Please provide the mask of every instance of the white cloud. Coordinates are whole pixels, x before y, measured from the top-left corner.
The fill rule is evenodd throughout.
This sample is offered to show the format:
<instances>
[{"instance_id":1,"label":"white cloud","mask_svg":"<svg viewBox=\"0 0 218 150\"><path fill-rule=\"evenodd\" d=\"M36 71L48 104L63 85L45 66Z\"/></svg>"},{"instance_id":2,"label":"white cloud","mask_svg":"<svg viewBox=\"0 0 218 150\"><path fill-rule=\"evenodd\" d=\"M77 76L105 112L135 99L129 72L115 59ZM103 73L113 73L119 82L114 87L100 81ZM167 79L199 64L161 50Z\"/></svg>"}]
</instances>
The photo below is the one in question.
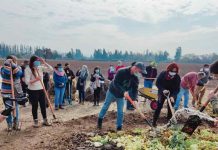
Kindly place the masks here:
<instances>
[{"instance_id":1,"label":"white cloud","mask_svg":"<svg viewBox=\"0 0 218 150\"><path fill-rule=\"evenodd\" d=\"M212 27L195 26L190 26L190 28L183 32L179 27L177 30L166 31L157 33L155 32L148 37L147 35L133 35L120 30L116 24L110 22L112 18L126 18L130 20L154 25L164 29L165 28L158 26L163 21L170 21L171 18L179 16L203 15L208 16L218 15L218 0L31 0L1 0L0 11L0 41L4 41L10 43L23 43L37 45L41 45L57 49L69 50L71 47L84 49L87 54L95 48L99 48L131 50L144 50L148 48L153 50L170 49L170 50L174 49L178 46L184 47L188 52L192 49L197 49L201 50L206 49L213 49L217 50L217 42L214 40L218 39L217 27L217 23ZM86 23L79 24L84 21Z\"/></svg>"}]
</instances>

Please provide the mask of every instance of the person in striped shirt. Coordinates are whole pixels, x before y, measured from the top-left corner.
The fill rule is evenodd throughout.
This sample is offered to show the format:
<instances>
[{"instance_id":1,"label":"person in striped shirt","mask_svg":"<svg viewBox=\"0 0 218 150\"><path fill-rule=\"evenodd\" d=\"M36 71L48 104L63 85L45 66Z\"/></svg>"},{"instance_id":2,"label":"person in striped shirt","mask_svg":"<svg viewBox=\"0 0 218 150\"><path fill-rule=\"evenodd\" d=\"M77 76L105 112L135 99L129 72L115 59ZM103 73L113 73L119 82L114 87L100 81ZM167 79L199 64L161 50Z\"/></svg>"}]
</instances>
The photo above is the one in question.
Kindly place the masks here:
<instances>
[{"instance_id":1,"label":"person in striped shirt","mask_svg":"<svg viewBox=\"0 0 218 150\"><path fill-rule=\"evenodd\" d=\"M15 56L11 55L9 56L8 56L4 62L4 66L2 67L0 72L1 72L2 79L1 92L3 99L4 104L6 109L10 106L13 106L13 102L11 101L12 95L12 88L14 88L15 96L22 92L22 88L20 82L20 78L22 74L22 69L17 64L17 59ZM15 102L15 114L12 115L12 113L9 114L7 119L6 119L8 126L8 130L11 131L13 126L13 129L18 129L19 117L19 109L18 104L19 103ZM11 72L11 68L12 66L14 85L14 87L11 87L11 78L10 76Z\"/></svg>"}]
</instances>

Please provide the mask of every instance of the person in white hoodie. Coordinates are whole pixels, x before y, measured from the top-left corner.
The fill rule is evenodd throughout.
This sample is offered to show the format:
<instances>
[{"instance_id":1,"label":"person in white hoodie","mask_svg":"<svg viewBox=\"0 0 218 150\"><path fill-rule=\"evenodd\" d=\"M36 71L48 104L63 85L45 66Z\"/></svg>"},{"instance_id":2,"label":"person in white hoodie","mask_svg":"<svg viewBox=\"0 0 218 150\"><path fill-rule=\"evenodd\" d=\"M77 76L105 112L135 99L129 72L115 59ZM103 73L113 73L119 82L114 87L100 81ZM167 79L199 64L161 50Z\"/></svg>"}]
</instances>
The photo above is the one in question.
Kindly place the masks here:
<instances>
[{"instance_id":1,"label":"person in white hoodie","mask_svg":"<svg viewBox=\"0 0 218 150\"><path fill-rule=\"evenodd\" d=\"M43 119L43 125L48 126L50 126L47 119L46 111L45 94L43 90L43 86L41 85L40 80L43 81L43 72L49 72L53 71L53 69L49 64L45 62L45 60L41 58L36 56L33 56L30 58L29 65L25 70L25 81L28 86L29 99L30 99L32 106L32 112L34 123L33 127L39 127L38 120L38 112L37 114L38 107L38 103L40 104L41 112ZM39 75L38 76L37 69L39 73Z\"/></svg>"}]
</instances>

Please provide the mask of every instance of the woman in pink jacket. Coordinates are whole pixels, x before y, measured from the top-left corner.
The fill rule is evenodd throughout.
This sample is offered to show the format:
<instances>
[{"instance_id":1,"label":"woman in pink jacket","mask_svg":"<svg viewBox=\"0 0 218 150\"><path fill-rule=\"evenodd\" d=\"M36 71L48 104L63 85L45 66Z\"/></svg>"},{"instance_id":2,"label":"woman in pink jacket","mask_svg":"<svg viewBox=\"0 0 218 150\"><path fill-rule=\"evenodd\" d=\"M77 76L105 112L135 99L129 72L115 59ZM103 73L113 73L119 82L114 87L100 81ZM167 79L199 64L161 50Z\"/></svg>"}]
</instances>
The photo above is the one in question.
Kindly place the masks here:
<instances>
[{"instance_id":1,"label":"woman in pink jacket","mask_svg":"<svg viewBox=\"0 0 218 150\"><path fill-rule=\"evenodd\" d=\"M203 72L198 72L200 73L194 72L190 72L188 73L184 76L183 76L181 80L180 91L177 96L176 102L173 109L178 110L180 103L181 100L184 95L184 108L188 108L189 94L189 89L193 97L193 101L195 100L195 96L194 93L195 87L200 79L202 79L205 75L205 73Z\"/></svg>"}]
</instances>

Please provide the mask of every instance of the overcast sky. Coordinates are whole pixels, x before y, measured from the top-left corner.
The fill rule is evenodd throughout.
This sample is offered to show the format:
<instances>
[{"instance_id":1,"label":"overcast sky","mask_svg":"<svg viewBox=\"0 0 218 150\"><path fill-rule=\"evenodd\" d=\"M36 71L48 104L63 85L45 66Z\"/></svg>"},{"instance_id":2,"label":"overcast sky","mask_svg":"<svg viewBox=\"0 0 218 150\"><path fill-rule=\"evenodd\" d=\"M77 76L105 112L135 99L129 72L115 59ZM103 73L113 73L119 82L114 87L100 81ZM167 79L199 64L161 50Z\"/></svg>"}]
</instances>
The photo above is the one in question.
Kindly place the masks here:
<instances>
[{"instance_id":1,"label":"overcast sky","mask_svg":"<svg viewBox=\"0 0 218 150\"><path fill-rule=\"evenodd\" d=\"M153 51L164 50L168 50L173 56L177 47L181 46L184 53L191 53L204 54L212 52L218 52L218 0L0 0L0 41L10 44L23 44L44 46L64 52L72 48L80 48L88 56L95 48L103 48L112 50L116 49L125 50L142 51L148 49Z\"/></svg>"}]
</instances>

